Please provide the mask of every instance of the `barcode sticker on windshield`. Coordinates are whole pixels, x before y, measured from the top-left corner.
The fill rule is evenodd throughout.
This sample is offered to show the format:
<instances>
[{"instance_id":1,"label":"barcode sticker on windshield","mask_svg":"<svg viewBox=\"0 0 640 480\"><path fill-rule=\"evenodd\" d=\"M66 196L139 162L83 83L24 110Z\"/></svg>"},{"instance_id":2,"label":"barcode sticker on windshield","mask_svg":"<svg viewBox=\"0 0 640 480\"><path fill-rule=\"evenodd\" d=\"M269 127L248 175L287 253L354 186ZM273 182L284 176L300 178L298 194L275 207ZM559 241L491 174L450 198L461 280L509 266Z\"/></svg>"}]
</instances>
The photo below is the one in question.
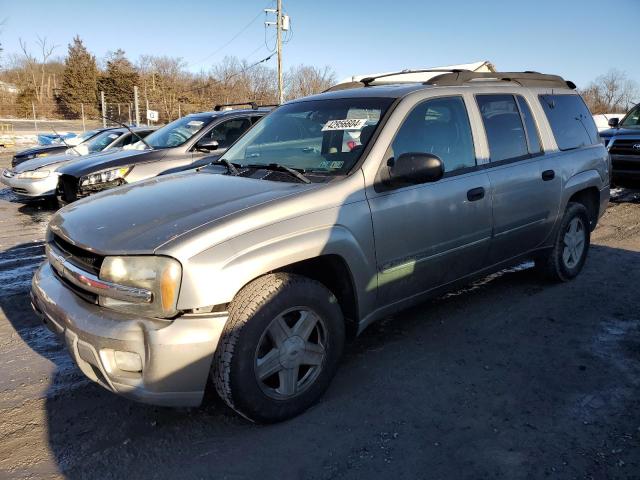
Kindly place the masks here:
<instances>
[{"instance_id":1,"label":"barcode sticker on windshield","mask_svg":"<svg viewBox=\"0 0 640 480\"><path fill-rule=\"evenodd\" d=\"M330 120L323 126L322 131L343 130L362 130L366 123L368 119L343 119L339 120Z\"/></svg>"}]
</instances>

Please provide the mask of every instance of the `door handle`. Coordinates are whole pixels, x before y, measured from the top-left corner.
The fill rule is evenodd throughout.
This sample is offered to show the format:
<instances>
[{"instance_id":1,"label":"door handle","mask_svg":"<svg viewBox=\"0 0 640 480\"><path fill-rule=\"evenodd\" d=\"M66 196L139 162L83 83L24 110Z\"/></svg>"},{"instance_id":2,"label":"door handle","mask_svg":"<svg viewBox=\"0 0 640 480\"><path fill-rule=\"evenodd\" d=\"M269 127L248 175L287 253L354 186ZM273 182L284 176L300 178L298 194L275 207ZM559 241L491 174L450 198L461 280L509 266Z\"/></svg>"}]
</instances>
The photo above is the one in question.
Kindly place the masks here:
<instances>
[{"instance_id":1,"label":"door handle","mask_svg":"<svg viewBox=\"0 0 640 480\"><path fill-rule=\"evenodd\" d=\"M555 171L553 170L546 170L542 172L542 177L543 181L549 181L555 178Z\"/></svg>"},{"instance_id":2,"label":"door handle","mask_svg":"<svg viewBox=\"0 0 640 480\"><path fill-rule=\"evenodd\" d=\"M485 189L482 187L478 187L472 189L467 192L467 199L470 201L476 201L481 199L484 198L485 193Z\"/></svg>"}]
</instances>

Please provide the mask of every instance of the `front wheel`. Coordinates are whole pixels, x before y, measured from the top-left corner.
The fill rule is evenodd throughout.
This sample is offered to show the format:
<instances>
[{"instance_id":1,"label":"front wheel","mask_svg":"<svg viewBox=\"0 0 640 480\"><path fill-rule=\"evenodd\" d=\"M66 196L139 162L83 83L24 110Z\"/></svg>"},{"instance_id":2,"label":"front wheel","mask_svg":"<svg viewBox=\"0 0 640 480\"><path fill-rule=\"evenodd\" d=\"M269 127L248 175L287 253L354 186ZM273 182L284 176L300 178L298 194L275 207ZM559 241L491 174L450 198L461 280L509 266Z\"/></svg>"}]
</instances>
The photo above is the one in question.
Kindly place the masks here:
<instances>
[{"instance_id":1,"label":"front wheel","mask_svg":"<svg viewBox=\"0 0 640 480\"><path fill-rule=\"evenodd\" d=\"M336 370L344 345L345 333L343 316L335 296L319 282L297 275L285 273L274 273L258 278L240 291L229 308L229 319L226 325L214 359L212 375L217 392L230 407L250 420L264 423L281 421L299 414L315 403L328 386Z\"/></svg>"},{"instance_id":2,"label":"front wheel","mask_svg":"<svg viewBox=\"0 0 640 480\"><path fill-rule=\"evenodd\" d=\"M588 212L583 204L571 202L567 207L557 232L553 248L543 257L536 259L536 267L543 275L552 280L559 281L569 281L579 274L585 263L590 243L590 224Z\"/></svg>"}]
</instances>

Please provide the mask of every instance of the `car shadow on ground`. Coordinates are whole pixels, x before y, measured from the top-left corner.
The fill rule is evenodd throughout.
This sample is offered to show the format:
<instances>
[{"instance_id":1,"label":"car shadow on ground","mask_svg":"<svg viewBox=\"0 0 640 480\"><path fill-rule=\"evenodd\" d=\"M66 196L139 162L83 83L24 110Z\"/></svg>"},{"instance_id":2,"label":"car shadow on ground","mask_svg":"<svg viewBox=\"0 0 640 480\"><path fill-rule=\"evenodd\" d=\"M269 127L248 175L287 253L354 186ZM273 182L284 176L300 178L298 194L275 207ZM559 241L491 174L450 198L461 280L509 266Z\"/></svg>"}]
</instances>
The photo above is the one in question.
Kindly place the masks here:
<instances>
[{"instance_id":1,"label":"car shadow on ground","mask_svg":"<svg viewBox=\"0 0 640 480\"><path fill-rule=\"evenodd\" d=\"M68 369L61 364L51 380L45 403L49 449L61 474L68 478L374 478L485 478L492 476L511 478L537 478L548 475L609 477L613 474L628 474L639 469L637 428L640 423L640 313L635 290L627 286L640 284L640 253L593 245L584 272L573 282L552 285L542 282L528 265L506 271L372 325L348 347L335 381L319 403L297 418L274 426L256 426L230 412L211 391L205 406L192 409L159 408L129 401L83 380L77 370L71 382ZM30 305L24 289L20 294L0 297L0 307L23 340L38 354L59 363L62 344L47 332L34 341L33 332L40 320L25 311Z\"/></svg>"}]
</instances>

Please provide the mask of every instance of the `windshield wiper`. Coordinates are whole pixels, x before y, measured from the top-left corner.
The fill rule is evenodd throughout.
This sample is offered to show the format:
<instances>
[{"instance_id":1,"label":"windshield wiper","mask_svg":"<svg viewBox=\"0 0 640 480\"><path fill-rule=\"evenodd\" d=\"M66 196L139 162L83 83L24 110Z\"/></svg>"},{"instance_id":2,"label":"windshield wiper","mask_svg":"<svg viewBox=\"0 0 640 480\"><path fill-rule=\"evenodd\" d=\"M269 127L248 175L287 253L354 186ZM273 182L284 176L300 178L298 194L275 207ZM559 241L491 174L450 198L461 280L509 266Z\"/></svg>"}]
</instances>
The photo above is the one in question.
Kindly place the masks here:
<instances>
[{"instance_id":1,"label":"windshield wiper","mask_svg":"<svg viewBox=\"0 0 640 480\"><path fill-rule=\"evenodd\" d=\"M222 159L217 159L209 163L212 165L222 165L226 167L229 173L233 176L238 176L240 173L236 165L233 163L227 160L228 159L220 158Z\"/></svg>"},{"instance_id":2,"label":"windshield wiper","mask_svg":"<svg viewBox=\"0 0 640 480\"><path fill-rule=\"evenodd\" d=\"M299 172L299 171L285 165L274 163L268 164L250 164L245 166L249 168L264 169L283 172L288 173L296 178L302 182L307 184L312 183L310 179L306 177L303 173Z\"/></svg>"}]
</instances>

